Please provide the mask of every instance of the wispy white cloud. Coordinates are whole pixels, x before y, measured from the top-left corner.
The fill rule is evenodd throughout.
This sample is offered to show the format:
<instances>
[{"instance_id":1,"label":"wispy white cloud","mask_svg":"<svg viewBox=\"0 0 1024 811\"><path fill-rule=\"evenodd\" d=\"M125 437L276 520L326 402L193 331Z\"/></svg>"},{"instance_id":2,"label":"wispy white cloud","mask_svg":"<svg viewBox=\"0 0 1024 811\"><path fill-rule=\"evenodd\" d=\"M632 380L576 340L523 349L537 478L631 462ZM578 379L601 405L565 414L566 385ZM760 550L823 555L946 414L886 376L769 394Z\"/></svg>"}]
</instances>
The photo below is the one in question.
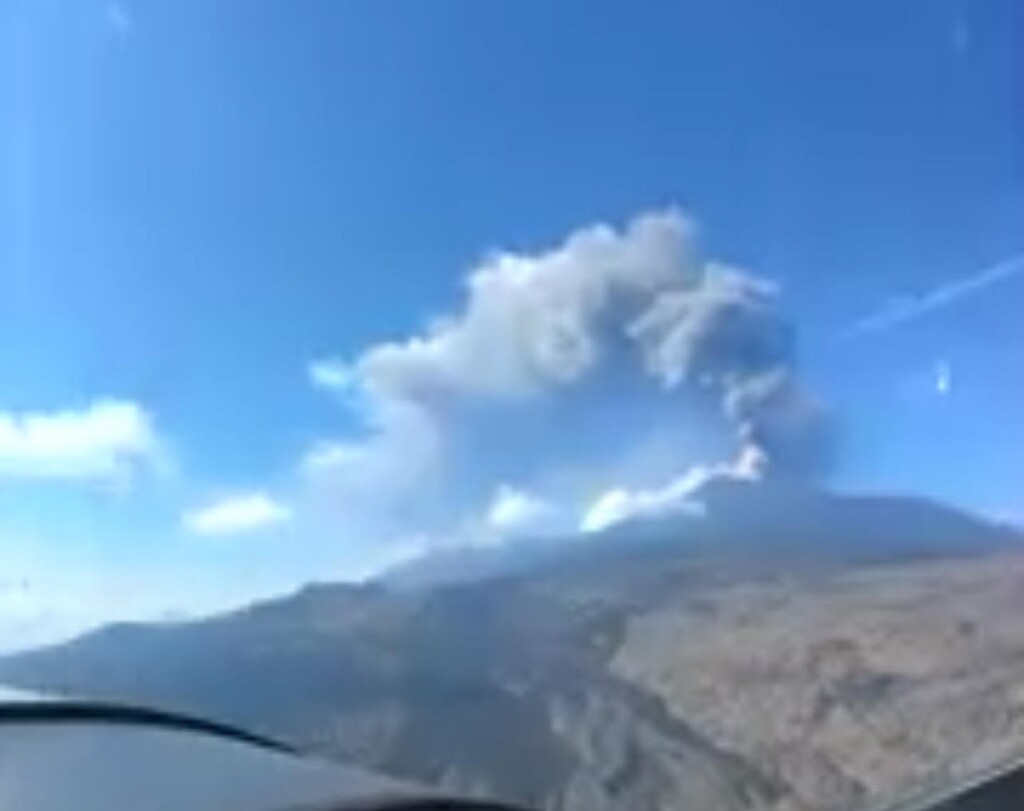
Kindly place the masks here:
<instances>
[{"instance_id":1,"label":"wispy white cloud","mask_svg":"<svg viewBox=\"0 0 1024 811\"><path fill-rule=\"evenodd\" d=\"M973 41L973 34L971 26L966 16L966 9L960 11L954 19L950 28L949 39L950 48L955 56L962 57L966 55L970 52Z\"/></svg>"},{"instance_id":2,"label":"wispy white cloud","mask_svg":"<svg viewBox=\"0 0 1024 811\"><path fill-rule=\"evenodd\" d=\"M110 0L104 7L104 13L109 24L114 31L121 35L126 35L131 32L133 25L133 21L126 8L123 4L114 0Z\"/></svg>"},{"instance_id":3,"label":"wispy white cloud","mask_svg":"<svg viewBox=\"0 0 1024 811\"><path fill-rule=\"evenodd\" d=\"M187 530L200 535L231 535L251 532L287 522L291 517L291 512L288 507L276 501L264 493L251 493L217 501L199 509L188 512L183 516L182 523Z\"/></svg>"},{"instance_id":4,"label":"wispy white cloud","mask_svg":"<svg viewBox=\"0 0 1024 811\"><path fill-rule=\"evenodd\" d=\"M935 374L935 392L940 396L947 396L952 393L953 381L952 367L948 361L943 360L936 363Z\"/></svg>"},{"instance_id":5,"label":"wispy white cloud","mask_svg":"<svg viewBox=\"0 0 1024 811\"><path fill-rule=\"evenodd\" d=\"M1024 273L1024 254L1020 254L971 275L952 280L918 295L903 297L890 302L855 323L845 333L852 337L881 332L907 323L981 293L994 286L1007 282Z\"/></svg>"},{"instance_id":6,"label":"wispy white cloud","mask_svg":"<svg viewBox=\"0 0 1024 811\"><path fill-rule=\"evenodd\" d=\"M93 480L122 479L142 467L159 465L162 456L161 445L149 415L140 405L129 401L99 400L82 410L68 410L53 412L0 412L0 477L30 479Z\"/></svg>"},{"instance_id":7,"label":"wispy white cloud","mask_svg":"<svg viewBox=\"0 0 1024 811\"><path fill-rule=\"evenodd\" d=\"M336 391L343 391L351 387L356 381L353 371L344 362L334 359L324 359L310 364L308 368L309 378L313 385L319 388Z\"/></svg>"},{"instance_id":8,"label":"wispy white cloud","mask_svg":"<svg viewBox=\"0 0 1024 811\"><path fill-rule=\"evenodd\" d=\"M503 534L539 531L551 520L555 511L553 505L544 499L523 490L503 484L497 490L486 512L485 523L490 529Z\"/></svg>"}]
</instances>

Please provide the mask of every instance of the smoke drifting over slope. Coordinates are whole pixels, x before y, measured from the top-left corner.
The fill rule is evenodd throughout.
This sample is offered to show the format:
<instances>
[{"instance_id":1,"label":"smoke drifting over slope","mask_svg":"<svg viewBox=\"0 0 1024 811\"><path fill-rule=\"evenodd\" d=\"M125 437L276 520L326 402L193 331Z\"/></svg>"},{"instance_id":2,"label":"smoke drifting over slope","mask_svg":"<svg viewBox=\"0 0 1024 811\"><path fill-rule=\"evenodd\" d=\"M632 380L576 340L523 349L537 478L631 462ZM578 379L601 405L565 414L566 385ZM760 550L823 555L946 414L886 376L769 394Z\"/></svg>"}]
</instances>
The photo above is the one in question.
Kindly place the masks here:
<instances>
[{"instance_id":1,"label":"smoke drifting over slope","mask_svg":"<svg viewBox=\"0 0 1024 811\"><path fill-rule=\"evenodd\" d=\"M737 460L759 459L760 473L813 478L826 470L830 456L831 428L825 411L799 382L795 367L795 332L779 312L775 287L740 270L709 263L692 286L658 292L645 311L629 328L630 335L641 345L646 369L668 387L689 384L711 389L721 398L723 416L734 425L739 450Z\"/></svg>"}]
</instances>

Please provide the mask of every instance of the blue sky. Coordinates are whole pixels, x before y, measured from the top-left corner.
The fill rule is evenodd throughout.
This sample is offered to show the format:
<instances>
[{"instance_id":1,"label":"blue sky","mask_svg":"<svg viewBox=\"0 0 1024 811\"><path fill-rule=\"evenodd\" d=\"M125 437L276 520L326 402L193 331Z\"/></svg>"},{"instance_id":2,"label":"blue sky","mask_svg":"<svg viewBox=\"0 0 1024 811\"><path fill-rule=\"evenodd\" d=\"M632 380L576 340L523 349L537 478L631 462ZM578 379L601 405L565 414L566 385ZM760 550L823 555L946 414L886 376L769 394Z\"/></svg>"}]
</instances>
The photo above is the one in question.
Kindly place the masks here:
<instances>
[{"instance_id":1,"label":"blue sky","mask_svg":"<svg viewBox=\"0 0 1024 811\"><path fill-rule=\"evenodd\" d=\"M353 575L416 549L508 528L509 515L559 529L607 493L656 495L695 464L722 465L733 451L729 429L703 398L655 384L637 364L613 361L528 380L499 359L511 331L493 332L478 313L465 333L494 358L433 357L427 381L412 352L379 363L373 348L422 336L432 320L466 316L468 275L501 265L499 253L542 269L571 235L606 222L630 251L629 223L648 215L699 225L682 243L779 285L779 306L799 332L799 379L837 415L841 452L830 479L844 489L916 491L989 513L1024 515L1024 441L1022 328L1024 229L1024 12L1014 0L616 2L252 2L185 3L16 1L0 12L4 67L0 91L0 547L9 576L0 605L0 640L33 638L108 616L201 610L314 579ZM862 324L903 298L901 317Z\"/></svg>"}]
</instances>

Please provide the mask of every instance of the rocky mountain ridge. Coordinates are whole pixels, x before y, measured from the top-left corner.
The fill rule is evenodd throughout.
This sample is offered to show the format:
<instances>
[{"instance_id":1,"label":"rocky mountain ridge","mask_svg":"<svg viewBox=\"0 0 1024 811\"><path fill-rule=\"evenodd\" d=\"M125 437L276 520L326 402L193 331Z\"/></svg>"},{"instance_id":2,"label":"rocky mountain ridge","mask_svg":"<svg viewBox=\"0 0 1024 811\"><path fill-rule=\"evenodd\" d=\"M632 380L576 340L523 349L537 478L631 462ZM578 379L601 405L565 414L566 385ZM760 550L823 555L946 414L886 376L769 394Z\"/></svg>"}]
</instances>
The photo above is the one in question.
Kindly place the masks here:
<instances>
[{"instance_id":1,"label":"rocky mountain ridge","mask_svg":"<svg viewBox=\"0 0 1024 811\"><path fill-rule=\"evenodd\" d=\"M885 497L850 497L725 482L706 490L707 515L624 524L588 541L574 541L529 565L435 587L320 585L208 620L170 625L111 626L62 645L0 660L0 680L14 686L146 703L210 715L297 742L310 750L469 792L554 809L840 809L895 795L931 775L961 772L1014 750L1024 739L1024 693L1012 686L1024 676L1024 611L1024 554L1016 533L926 501Z\"/></svg>"}]
</instances>

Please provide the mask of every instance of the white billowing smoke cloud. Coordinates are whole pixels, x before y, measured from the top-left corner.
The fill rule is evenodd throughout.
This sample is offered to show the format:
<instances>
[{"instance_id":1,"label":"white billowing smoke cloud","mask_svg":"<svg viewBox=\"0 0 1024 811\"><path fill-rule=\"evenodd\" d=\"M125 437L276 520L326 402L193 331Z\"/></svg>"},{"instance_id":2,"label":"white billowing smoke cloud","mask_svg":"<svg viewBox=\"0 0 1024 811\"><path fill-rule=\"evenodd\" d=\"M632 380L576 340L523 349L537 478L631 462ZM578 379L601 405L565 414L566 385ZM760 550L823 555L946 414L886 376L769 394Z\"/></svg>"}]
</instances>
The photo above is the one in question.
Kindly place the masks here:
<instances>
[{"instance_id":1,"label":"white billowing smoke cloud","mask_svg":"<svg viewBox=\"0 0 1024 811\"><path fill-rule=\"evenodd\" d=\"M744 444L734 459L727 463L712 465L697 464L661 487L632 489L621 487L611 488L598 495L584 510L578 526L579 531L586 533L598 532L634 519L652 518L676 514L687 514L697 517L704 515L704 505L698 498L698 492L703 485L712 480L724 478L752 481L762 478L767 461L763 450L751 444Z\"/></svg>"},{"instance_id":2,"label":"white billowing smoke cloud","mask_svg":"<svg viewBox=\"0 0 1024 811\"><path fill-rule=\"evenodd\" d=\"M585 533L597 532L632 519L657 517L677 513L701 514L703 509L700 503L690 500L690 496L705 478L691 470L660 488L632 490L619 487L611 489L601 494L585 511L580 522L579 529Z\"/></svg>"},{"instance_id":3,"label":"white billowing smoke cloud","mask_svg":"<svg viewBox=\"0 0 1024 811\"><path fill-rule=\"evenodd\" d=\"M622 234L602 224L572 234L561 248L538 256L498 253L470 274L466 284L467 301L460 315L438 320L427 333L402 342L379 345L364 353L355 364L356 378L377 397L402 399L428 406L447 396L522 397L579 380L598 363L607 335L601 323L617 304L630 300L641 306L662 291L699 284L700 270L690 255L691 225L675 211L638 217Z\"/></svg>"},{"instance_id":4,"label":"white billowing smoke cloud","mask_svg":"<svg viewBox=\"0 0 1024 811\"><path fill-rule=\"evenodd\" d=\"M321 441L307 451L300 463L301 472L310 485L324 520L333 518L344 521L352 533L406 533L411 529L402 523L406 505L431 495L440 471L442 457L443 427L432 413L416 401L375 394L369 387L369 381L360 381L354 394L356 404L365 420L368 433L361 438ZM351 385L345 382L346 394Z\"/></svg>"},{"instance_id":5,"label":"white billowing smoke cloud","mask_svg":"<svg viewBox=\"0 0 1024 811\"><path fill-rule=\"evenodd\" d=\"M675 209L639 215L620 231L601 224L573 232L559 248L539 254L496 253L471 272L466 282L466 302L459 312L436 320L423 334L371 347L349 364L332 358L312 365L310 372L314 384L346 394L368 423L369 435L352 441L324 443L309 452L303 468L317 479L334 479L344 501L360 491L387 502L437 480L455 412L466 402L522 403L578 385L623 347L655 389L697 388L721 402L721 416L735 428L738 457L751 473L750 459L758 459L757 472L767 475L816 475L826 466L830 436L823 410L798 382L793 367L794 340L791 328L778 312L776 287L742 270L703 260L696 249L693 224ZM592 529L613 514L659 508L667 493L631 493L609 494L586 526ZM492 508L490 517L507 522L538 507L510 490ZM670 483L667 495L679 495Z\"/></svg>"}]
</instances>

